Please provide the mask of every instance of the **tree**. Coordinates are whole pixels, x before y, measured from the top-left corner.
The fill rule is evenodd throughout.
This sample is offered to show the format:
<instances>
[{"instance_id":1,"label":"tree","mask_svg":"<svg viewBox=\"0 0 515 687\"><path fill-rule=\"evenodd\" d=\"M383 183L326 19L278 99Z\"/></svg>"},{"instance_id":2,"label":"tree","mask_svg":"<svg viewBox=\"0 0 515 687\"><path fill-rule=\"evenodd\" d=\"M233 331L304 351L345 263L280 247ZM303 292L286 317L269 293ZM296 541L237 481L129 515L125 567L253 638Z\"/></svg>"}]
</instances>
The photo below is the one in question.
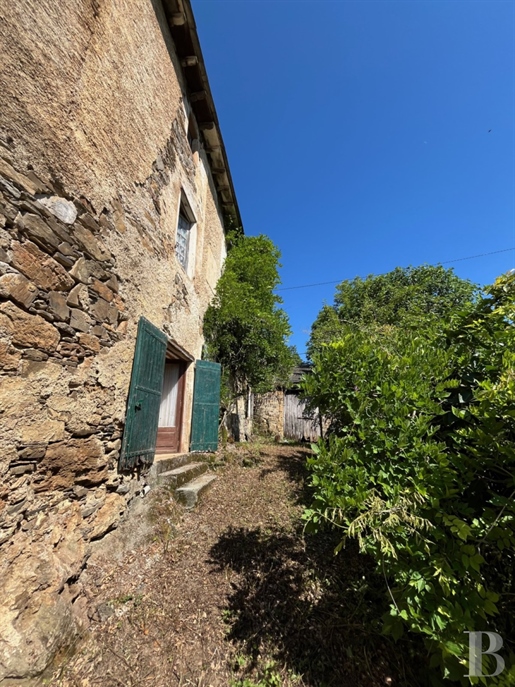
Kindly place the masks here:
<instances>
[{"instance_id":1,"label":"tree","mask_svg":"<svg viewBox=\"0 0 515 687\"><path fill-rule=\"evenodd\" d=\"M276 383L286 383L295 362L295 350L287 345L287 340L291 332L288 318L284 310L279 307L282 301L273 291L281 281L278 274L280 251L267 236L261 235L255 237L233 234L228 237L229 249L222 275L217 285L215 296L204 317L204 329L207 357L212 360L221 363L223 372L223 398L226 404L252 387L256 391L270 390Z\"/></svg>"},{"instance_id":2,"label":"tree","mask_svg":"<svg viewBox=\"0 0 515 687\"><path fill-rule=\"evenodd\" d=\"M333 306L324 305L313 325L307 349L310 359L320 345L336 339L341 335L347 325L354 326L367 324L417 326L420 318L435 317L443 320L452 312L458 310L473 300L477 286L470 282L455 275L453 270L439 266L423 265L418 267L396 268L391 272L381 275L370 275L363 279L359 277L341 282L337 287Z\"/></svg>"},{"instance_id":3,"label":"tree","mask_svg":"<svg viewBox=\"0 0 515 687\"><path fill-rule=\"evenodd\" d=\"M390 612L384 616L384 631L398 638L406 631L422 634L431 661L423 667L433 684L467 683L468 630L494 630L507 639L515 633L515 499L515 275L504 275L464 310L425 314L420 320L418 305L414 321L425 326L412 327L406 315L403 326L369 323L347 328L341 337L315 351L313 373L305 378L304 388L314 404L332 421L333 431L328 440L318 442L315 458L308 460L314 497L312 508L304 514L312 530L326 522L338 527L344 538L357 537L361 550L372 556L385 580L385 596L391 600ZM511 645L506 648L506 671L491 684L515 684L515 656ZM485 674L496 668L491 658L485 659ZM428 668L441 669L443 682Z\"/></svg>"}]
</instances>

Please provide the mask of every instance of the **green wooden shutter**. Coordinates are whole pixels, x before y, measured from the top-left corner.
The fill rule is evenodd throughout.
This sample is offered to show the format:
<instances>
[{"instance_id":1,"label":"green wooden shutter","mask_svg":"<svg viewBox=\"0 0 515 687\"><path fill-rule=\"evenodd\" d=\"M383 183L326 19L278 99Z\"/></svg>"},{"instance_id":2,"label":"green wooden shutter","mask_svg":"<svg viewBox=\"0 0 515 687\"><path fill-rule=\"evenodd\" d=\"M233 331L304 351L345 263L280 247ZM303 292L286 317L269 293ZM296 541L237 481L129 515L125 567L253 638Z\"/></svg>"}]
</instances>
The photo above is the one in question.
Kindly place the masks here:
<instances>
[{"instance_id":1,"label":"green wooden shutter","mask_svg":"<svg viewBox=\"0 0 515 687\"><path fill-rule=\"evenodd\" d=\"M160 403L162 389L167 341L167 336L142 316L139 321L126 414L126 420L119 465L120 470L129 470L142 463L151 464L154 457L157 434Z\"/></svg>"},{"instance_id":2,"label":"green wooden shutter","mask_svg":"<svg viewBox=\"0 0 515 687\"><path fill-rule=\"evenodd\" d=\"M219 420L221 366L217 363L196 360L195 376L190 447L190 451L216 451L218 447L218 430Z\"/></svg>"}]
</instances>

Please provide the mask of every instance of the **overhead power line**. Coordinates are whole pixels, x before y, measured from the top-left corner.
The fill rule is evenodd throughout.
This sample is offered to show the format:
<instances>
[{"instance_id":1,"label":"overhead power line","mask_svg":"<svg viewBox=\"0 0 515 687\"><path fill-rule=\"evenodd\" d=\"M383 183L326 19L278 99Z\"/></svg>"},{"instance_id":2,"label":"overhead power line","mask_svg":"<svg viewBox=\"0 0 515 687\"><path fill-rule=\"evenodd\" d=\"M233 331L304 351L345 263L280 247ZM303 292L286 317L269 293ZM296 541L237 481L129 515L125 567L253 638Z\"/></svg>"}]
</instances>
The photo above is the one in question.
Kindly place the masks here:
<instances>
[{"instance_id":1,"label":"overhead power line","mask_svg":"<svg viewBox=\"0 0 515 687\"><path fill-rule=\"evenodd\" d=\"M491 255L496 254L507 252L511 250L515 250L515 246L509 248L493 251L471 256L464 257L437 263L437 265L441 265L448 264L461 261L468 260ZM319 286L339 283L343 281L343 279L329 281L307 284L289 287L281 287L275 290L279 291L290 290L305 288L315 287Z\"/></svg>"}]
</instances>

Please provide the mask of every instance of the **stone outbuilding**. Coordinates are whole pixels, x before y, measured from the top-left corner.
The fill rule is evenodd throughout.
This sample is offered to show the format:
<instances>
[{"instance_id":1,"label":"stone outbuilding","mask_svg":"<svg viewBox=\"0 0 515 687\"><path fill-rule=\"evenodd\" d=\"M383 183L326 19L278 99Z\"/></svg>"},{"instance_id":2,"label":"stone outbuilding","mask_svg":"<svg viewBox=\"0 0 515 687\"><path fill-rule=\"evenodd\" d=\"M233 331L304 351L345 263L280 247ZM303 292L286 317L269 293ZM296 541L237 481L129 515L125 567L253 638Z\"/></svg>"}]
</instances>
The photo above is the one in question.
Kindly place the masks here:
<instances>
[{"instance_id":1,"label":"stone outbuilding","mask_svg":"<svg viewBox=\"0 0 515 687\"><path fill-rule=\"evenodd\" d=\"M300 384L304 376L310 373L311 365L303 364L294 368L291 375L288 388L279 388L271 392L253 395L253 426L255 431L282 439L288 439L296 441L303 441L316 442L321 436L320 420L317 414L312 415L307 411L305 402L300 393Z\"/></svg>"},{"instance_id":2,"label":"stone outbuilding","mask_svg":"<svg viewBox=\"0 0 515 687\"><path fill-rule=\"evenodd\" d=\"M220 275L225 255L225 231L241 224L228 163L189 0L59 0L2 0L0 149L0 682L38 675L87 619L81 578L94 547L124 518L145 488L145 473L156 452L171 454L217 447L217 398L202 396L203 390L216 396L217 366L198 363L203 348L202 321Z\"/></svg>"}]
</instances>

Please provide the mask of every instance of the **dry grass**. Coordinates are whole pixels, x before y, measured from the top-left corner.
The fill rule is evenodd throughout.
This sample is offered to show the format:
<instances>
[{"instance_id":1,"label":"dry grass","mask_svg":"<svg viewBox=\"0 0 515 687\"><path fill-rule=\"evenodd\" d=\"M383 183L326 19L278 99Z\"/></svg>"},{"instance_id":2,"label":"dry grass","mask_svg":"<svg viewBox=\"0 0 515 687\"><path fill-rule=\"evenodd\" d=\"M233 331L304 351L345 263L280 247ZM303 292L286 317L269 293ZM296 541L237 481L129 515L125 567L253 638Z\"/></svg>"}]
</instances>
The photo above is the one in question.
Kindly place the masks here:
<instances>
[{"instance_id":1,"label":"dry grass","mask_svg":"<svg viewBox=\"0 0 515 687\"><path fill-rule=\"evenodd\" d=\"M96 609L88 637L49 681L54 687L187 687L325 687L363 687L416 684L411 676L403 676L404 666L395 647L379 634L379 616L385 609L382 591L371 574L369 564L352 546L334 558L334 535L304 537L300 518L306 499L304 462L308 451L305 447L261 444L247 447L235 446L211 459L219 471L219 478L196 510L187 513L161 496L154 510L156 517L155 540L126 558L121 565L90 569L88 585Z\"/></svg>"}]
</instances>

